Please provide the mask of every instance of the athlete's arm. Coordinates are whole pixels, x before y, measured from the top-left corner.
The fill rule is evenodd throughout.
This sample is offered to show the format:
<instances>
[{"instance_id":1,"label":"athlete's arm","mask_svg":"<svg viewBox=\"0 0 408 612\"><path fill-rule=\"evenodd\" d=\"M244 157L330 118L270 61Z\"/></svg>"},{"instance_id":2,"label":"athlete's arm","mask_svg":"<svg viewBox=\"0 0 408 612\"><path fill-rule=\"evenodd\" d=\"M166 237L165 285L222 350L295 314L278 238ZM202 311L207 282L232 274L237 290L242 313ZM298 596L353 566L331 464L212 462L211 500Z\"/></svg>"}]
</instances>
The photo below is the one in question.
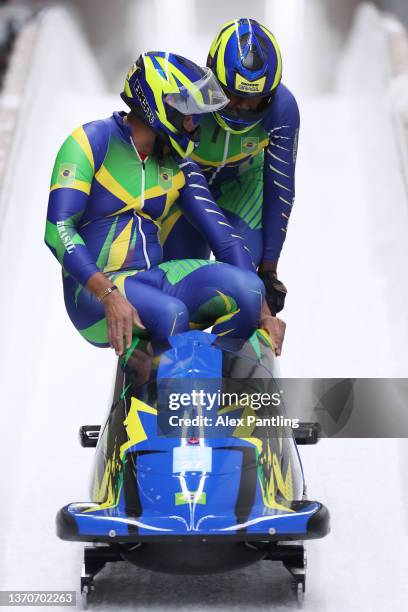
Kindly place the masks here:
<instances>
[{"instance_id":1,"label":"athlete's arm","mask_svg":"<svg viewBox=\"0 0 408 612\"><path fill-rule=\"evenodd\" d=\"M179 202L181 210L188 220L206 239L217 260L234 265L241 268L254 271L254 265L250 251L244 240L235 229L228 222L222 211L215 202L210 192L206 181L197 164L189 159L179 164L185 176L186 183L181 191Z\"/></svg>"},{"instance_id":2,"label":"athlete's arm","mask_svg":"<svg viewBox=\"0 0 408 612\"><path fill-rule=\"evenodd\" d=\"M269 144L265 150L264 167L263 231L263 259L259 269L276 271L277 264L286 235L287 227L295 197L295 171L300 120L298 107L295 99L291 92L281 83L278 89L272 110L263 121L264 128L269 132Z\"/></svg>"},{"instance_id":3,"label":"athlete's arm","mask_svg":"<svg viewBox=\"0 0 408 612\"><path fill-rule=\"evenodd\" d=\"M83 127L74 131L63 144L57 156L52 175L45 233L45 242L62 266L64 270L97 297L103 294L105 289L112 286L112 282L101 272L78 231L78 224L86 208L95 171L102 161L107 141L100 121L99 128L95 130L96 139L92 146ZM104 304L110 344L120 356L123 352L123 339L125 335L127 348L131 346L133 324L144 328L136 309L116 290L104 298ZM88 133L92 133L91 127Z\"/></svg>"},{"instance_id":4,"label":"athlete's arm","mask_svg":"<svg viewBox=\"0 0 408 612\"><path fill-rule=\"evenodd\" d=\"M45 242L62 266L64 270L76 279L80 284L85 285L90 277L99 270L94 259L87 248L77 228L78 223L85 210L88 200L95 169L94 155L87 136L84 130L82 126L73 132L65 141L59 151L55 162L51 180L45 235Z\"/></svg>"}]
</instances>

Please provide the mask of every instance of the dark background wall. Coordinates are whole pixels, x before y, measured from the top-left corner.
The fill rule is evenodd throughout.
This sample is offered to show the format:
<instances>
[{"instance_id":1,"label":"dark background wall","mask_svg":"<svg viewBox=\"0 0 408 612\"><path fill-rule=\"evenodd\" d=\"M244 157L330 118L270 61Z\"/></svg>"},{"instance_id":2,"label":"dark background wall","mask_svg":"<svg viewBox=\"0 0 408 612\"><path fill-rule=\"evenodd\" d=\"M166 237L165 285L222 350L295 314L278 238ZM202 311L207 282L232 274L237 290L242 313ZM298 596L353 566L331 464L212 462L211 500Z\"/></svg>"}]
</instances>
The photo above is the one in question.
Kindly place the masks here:
<instances>
[{"instance_id":1,"label":"dark background wall","mask_svg":"<svg viewBox=\"0 0 408 612\"><path fill-rule=\"evenodd\" d=\"M380 0L378 4L385 10L395 13L404 23L408 28L408 0Z\"/></svg>"}]
</instances>

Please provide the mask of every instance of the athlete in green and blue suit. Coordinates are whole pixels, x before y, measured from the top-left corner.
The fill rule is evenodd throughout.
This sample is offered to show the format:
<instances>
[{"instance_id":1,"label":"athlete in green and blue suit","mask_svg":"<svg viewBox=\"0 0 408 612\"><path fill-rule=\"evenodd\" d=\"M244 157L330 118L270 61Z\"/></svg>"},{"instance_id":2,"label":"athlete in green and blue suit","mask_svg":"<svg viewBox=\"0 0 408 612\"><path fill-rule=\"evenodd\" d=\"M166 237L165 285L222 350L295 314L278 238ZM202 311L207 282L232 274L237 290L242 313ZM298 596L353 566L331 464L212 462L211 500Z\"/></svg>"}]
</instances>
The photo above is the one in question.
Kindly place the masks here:
<instances>
[{"instance_id":1,"label":"athlete in green and blue suit","mask_svg":"<svg viewBox=\"0 0 408 612\"><path fill-rule=\"evenodd\" d=\"M209 53L208 62L229 99L228 106L204 117L200 127L200 143L192 155L206 178L212 195L231 225L242 236L250 250L259 273L266 285L267 299L263 313L265 322L273 316L268 329L279 345L284 337L279 338L283 323L274 316L283 308L286 289L277 279L277 267L295 197L295 172L299 127L299 110L294 96L282 82L282 59L276 39L268 29L252 19L238 19L225 24L216 36ZM162 236L165 259L184 257L209 257L210 247L183 215L176 201L163 223Z\"/></svg>"},{"instance_id":2,"label":"athlete in green and blue suit","mask_svg":"<svg viewBox=\"0 0 408 612\"><path fill-rule=\"evenodd\" d=\"M187 330L191 325L203 328L214 324L213 333L246 339L257 325L264 291L248 250L215 204L198 166L187 157L192 152L197 134L197 115L219 109L227 100L210 69L199 67L182 57L161 52L144 53L128 72L122 97L130 107L131 113L115 113L108 119L91 122L76 129L63 144L57 156L52 177L45 238L47 244L62 265L65 303L70 318L83 337L95 345L103 347L110 345L120 354L131 345L133 333L161 338ZM162 263L162 249L158 237L162 221L176 198L186 216L205 237L219 261L215 262L192 259ZM213 208L215 214L206 214Z\"/></svg>"}]
</instances>

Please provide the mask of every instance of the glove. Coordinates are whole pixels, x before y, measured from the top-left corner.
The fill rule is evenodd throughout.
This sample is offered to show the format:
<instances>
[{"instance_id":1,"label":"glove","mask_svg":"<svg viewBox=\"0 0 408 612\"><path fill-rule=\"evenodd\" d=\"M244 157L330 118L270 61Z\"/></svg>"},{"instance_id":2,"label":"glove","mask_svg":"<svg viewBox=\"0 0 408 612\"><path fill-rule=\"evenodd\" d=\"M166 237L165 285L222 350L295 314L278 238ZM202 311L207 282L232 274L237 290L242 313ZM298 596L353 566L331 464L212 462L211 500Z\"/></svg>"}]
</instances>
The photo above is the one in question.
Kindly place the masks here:
<instances>
[{"instance_id":1,"label":"glove","mask_svg":"<svg viewBox=\"0 0 408 612\"><path fill-rule=\"evenodd\" d=\"M284 307L287 290L285 286L281 281L277 279L275 273L271 271L259 271L258 275L264 283L266 291L266 300L269 308L273 316L280 312Z\"/></svg>"}]
</instances>

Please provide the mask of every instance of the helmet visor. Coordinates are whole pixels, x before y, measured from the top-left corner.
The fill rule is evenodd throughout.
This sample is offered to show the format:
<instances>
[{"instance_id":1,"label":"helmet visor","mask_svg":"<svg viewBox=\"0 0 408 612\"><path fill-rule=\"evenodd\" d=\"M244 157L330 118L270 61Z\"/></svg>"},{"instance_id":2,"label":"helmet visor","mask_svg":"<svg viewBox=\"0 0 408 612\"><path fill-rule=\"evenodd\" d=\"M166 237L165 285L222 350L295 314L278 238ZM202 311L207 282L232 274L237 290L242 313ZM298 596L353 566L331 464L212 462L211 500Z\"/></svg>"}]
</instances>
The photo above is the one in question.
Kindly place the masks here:
<instances>
[{"instance_id":1,"label":"helmet visor","mask_svg":"<svg viewBox=\"0 0 408 612\"><path fill-rule=\"evenodd\" d=\"M181 85L177 92L166 94L165 101L168 105L177 110L184 115L201 114L214 112L223 108L228 104L229 100L221 88L216 78L210 68L203 68L203 76L197 81L186 87Z\"/></svg>"}]
</instances>

